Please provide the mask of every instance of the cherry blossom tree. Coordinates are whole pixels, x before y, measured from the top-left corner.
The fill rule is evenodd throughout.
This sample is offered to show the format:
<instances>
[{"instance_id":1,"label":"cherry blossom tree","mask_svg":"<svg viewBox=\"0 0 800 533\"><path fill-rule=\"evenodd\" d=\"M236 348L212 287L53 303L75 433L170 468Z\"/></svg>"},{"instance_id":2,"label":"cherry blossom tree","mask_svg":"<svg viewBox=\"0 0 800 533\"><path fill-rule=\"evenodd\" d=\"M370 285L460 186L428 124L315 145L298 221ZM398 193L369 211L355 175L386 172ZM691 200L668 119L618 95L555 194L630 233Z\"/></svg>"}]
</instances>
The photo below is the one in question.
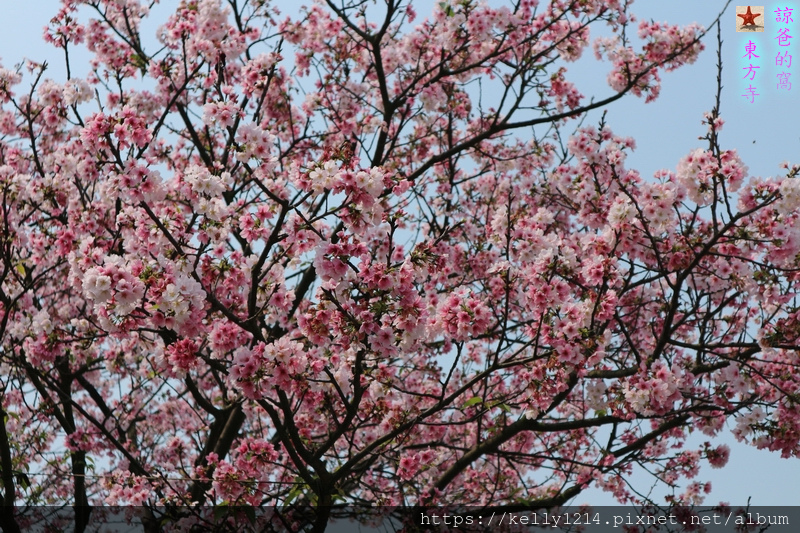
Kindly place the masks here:
<instances>
[{"instance_id":1,"label":"cherry blossom tree","mask_svg":"<svg viewBox=\"0 0 800 533\"><path fill-rule=\"evenodd\" d=\"M183 0L153 36L140 29L155 4L134 0L63 0L44 37L65 54L67 79L51 80L43 63L0 68L0 190L2 194L0 257L0 463L5 531L20 531L14 505L75 505L75 529L85 529L91 504L173 509L207 506L274 506L287 510L287 527L323 530L332 516L357 506L504 505L537 509L566 504L590 485L611 492L622 503L647 501L627 481L636 464L670 487L694 478L703 461L721 468L730 450L710 443L728 424L739 439L792 456L800 447L800 376L797 372L800 182L796 166L773 178L751 178L736 151L721 148L719 103L707 114L705 143L670 170L644 177L624 164L635 140L616 136L604 121L589 127L575 120L624 96L657 99L661 74L692 62L702 50L703 28L642 21L618 0L517 0L496 8L474 0L440 3L422 20L410 2L327 0L285 17L264 0ZM609 63L607 97L583 96L568 79L568 65L592 49ZM93 54L89 76L75 78L69 62L78 46ZM695 480L673 494L676 505L701 502L705 485ZM691 429L708 435L709 444L697 450L684 445ZM612 36L591 37L593 26Z\"/></svg>"}]
</instances>

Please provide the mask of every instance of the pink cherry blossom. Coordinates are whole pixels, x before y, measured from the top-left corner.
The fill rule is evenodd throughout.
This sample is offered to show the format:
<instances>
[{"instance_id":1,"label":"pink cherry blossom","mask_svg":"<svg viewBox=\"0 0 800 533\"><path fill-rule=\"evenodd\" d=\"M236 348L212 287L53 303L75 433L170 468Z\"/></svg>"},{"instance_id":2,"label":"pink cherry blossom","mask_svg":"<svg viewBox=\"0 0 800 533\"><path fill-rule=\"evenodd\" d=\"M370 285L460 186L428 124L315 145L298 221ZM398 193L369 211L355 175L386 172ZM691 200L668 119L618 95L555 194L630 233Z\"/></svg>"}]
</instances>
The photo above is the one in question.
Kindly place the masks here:
<instances>
[{"instance_id":1,"label":"pink cherry blossom","mask_svg":"<svg viewBox=\"0 0 800 533\"><path fill-rule=\"evenodd\" d=\"M790 457L800 452L800 413L794 398L800 313L794 306L800 284L800 167L785 163L776 176L752 177L739 151L720 145L717 108L702 117L703 142L650 177L628 167L637 143L587 115L601 98L576 89L573 64L590 47L606 60L614 96L656 98L669 72L695 60L705 45L703 28L639 21L627 2L521 0L515 3L443 2L424 14L408 4L313 3L284 15L268 3L185 0L157 8L135 0L63 0L44 37L75 63L77 46L91 54L88 75L57 80L38 62L0 70L0 223L0 363L2 371L0 462L6 502L35 509L44 505L136 505L152 510L192 509L192 516L166 515L164 526L201 527L205 508L233 524L236 507L275 507L282 521L262 528L323 531L333 510L368 506L386 514L396 505L559 507L592 486L610 492L620 503L652 503L631 485L637 465L646 467L656 482L673 488L671 503L699 504L710 490L701 466L724 467L731 450L713 439L724 435ZM702 447L689 444L691 429L708 437Z\"/></svg>"}]
</instances>

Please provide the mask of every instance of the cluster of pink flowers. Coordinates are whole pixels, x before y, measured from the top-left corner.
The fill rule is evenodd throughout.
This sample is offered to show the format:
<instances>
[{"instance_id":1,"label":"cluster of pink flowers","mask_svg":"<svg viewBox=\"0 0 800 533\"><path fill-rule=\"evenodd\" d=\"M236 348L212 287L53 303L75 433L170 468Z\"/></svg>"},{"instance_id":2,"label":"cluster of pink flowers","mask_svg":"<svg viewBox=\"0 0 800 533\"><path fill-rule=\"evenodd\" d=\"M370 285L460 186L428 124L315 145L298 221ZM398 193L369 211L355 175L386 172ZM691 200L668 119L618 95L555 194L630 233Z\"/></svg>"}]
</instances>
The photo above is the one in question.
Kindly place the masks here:
<instances>
[{"instance_id":1,"label":"cluster of pink flowers","mask_svg":"<svg viewBox=\"0 0 800 533\"><path fill-rule=\"evenodd\" d=\"M105 479L105 484L108 491L108 496L104 499L108 505L118 505L141 506L152 500L151 491L151 484L149 480L140 476L136 476L127 471L120 471Z\"/></svg>"},{"instance_id":2,"label":"cluster of pink flowers","mask_svg":"<svg viewBox=\"0 0 800 533\"><path fill-rule=\"evenodd\" d=\"M705 46L696 38L703 29L697 25L692 25L681 28L677 26L670 26L662 23L641 21L639 25L639 37L647 41L642 53L637 53L632 47L623 45L617 37L598 39L595 43L595 53L598 58L605 56L612 61L614 66L608 77L608 83L614 90L621 91L632 84L632 93L638 96L647 93L646 102L654 101L660 93L661 78L657 70L650 68L654 61L664 65L664 69L668 71L687 63L693 63Z\"/></svg>"},{"instance_id":3,"label":"cluster of pink flowers","mask_svg":"<svg viewBox=\"0 0 800 533\"><path fill-rule=\"evenodd\" d=\"M700 205L708 205L712 200L716 185L713 181L723 179L727 188L732 192L738 191L748 173L747 167L742 163L735 150L728 150L721 153L718 160L716 155L706 150L696 149L689 155L682 159L677 168L677 176L679 181L687 191L689 198L694 202Z\"/></svg>"},{"instance_id":4,"label":"cluster of pink flowers","mask_svg":"<svg viewBox=\"0 0 800 533\"><path fill-rule=\"evenodd\" d=\"M336 502L402 505L557 504L594 485L625 502L644 503L627 484L636 463L646 464L660 481L677 487L677 502L700 502L710 487L697 479L703 461L722 468L731 450L709 442L732 424L734 437L789 456L800 451L800 411L793 397L800 312L793 306L800 291L800 167L784 165L776 177L752 178L737 152L718 146L722 120L715 111L704 116L705 146L649 178L626 166L635 144L603 123L564 134L571 120L589 111L570 77L570 65L591 45L611 61L609 81L614 91L657 97L662 73L693 61L701 49L700 28L641 22L638 46L628 40L635 15L620 1L523 0L504 7L474 2L442 2L422 21L411 6L386 5L379 19L368 4L347 3L340 9L317 2L287 18L266 3L181 0L153 39L145 36L150 9L138 0L65 1L45 37L68 53L83 43L93 55L90 75L61 82L46 79L43 66L28 62L19 72L0 67L0 224L0 374L6 377L0 406L13 472L42 470L35 487L6 488L16 502L34 505L76 498L115 504L176 506L318 504L320 514ZM591 40L590 25L606 22L614 36ZM691 426L709 437L702 449L687 444Z\"/></svg>"},{"instance_id":5,"label":"cluster of pink flowers","mask_svg":"<svg viewBox=\"0 0 800 533\"><path fill-rule=\"evenodd\" d=\"M298 387L303 388L303 384L296 385L296 381L301 381L309 377L305 372L310 371L312 375L322 370L324 364L321 360L310 361L308 355L301 343L282 338L268 345L261 343L252 348L239 347L235 352L229 376L232 384L241 390L244 396L253 399L258 399L268 395L273 388L290 391Z\"/></svg>"},{"instance_id":6,"label":"cluster of pink flowers","mask_svg":"<svg viewBox=\"0 0 800 533\"><path fill-rule=\"evenodd\" d=\"M451 338L456 341L461 341L478 336L485 332L492 321L491 311L485 304L468 289L459 289L443 299L437 310L439 326Z\"/></svg>"},{"instance_id":7,"label":"cluster of pink flowers","mask_svg":"<svg viewBox=\"0 0 800 533\"><path fill-rule=\"evenodd\" d=\"M106 256L104 266L90 268L84 275L83 282L84 295L95 303L96 308L111 312L118 317L123 317L129 314L140 305L145 291L145 284L136 277L122 264L120 259L112 256Z\"/></svg>"}]
</instances>

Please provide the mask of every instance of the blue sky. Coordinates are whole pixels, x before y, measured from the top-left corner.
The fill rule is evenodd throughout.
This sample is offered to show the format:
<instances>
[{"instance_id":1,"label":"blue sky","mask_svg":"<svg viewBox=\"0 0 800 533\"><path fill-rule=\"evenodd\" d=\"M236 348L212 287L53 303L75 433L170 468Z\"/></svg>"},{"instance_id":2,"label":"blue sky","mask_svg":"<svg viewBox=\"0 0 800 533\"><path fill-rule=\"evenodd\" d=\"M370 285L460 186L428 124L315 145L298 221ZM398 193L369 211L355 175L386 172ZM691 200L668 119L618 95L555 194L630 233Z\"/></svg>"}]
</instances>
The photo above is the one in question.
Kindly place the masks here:
<instances>
[{"instance_id":1,"label":"blue sky","mask_svg":"<svg viewBox=\"0 0 800 533\"><path fill-rule=\"evenodd\" d=\"M736 148L754 176L777 175L781 161L800 162L800 132L797 127L800 74L791 90L777 90L775 76L782 70L773 63L778 52L796 52L797 62L787 71L800 73L800 10L795 10L795 22L788 25L791 35L797 34L796 43L781 49L774 38L780 25L775 22L773 11L779 7L798 7L797 1L764 3L766 28L764 33L736 33L735 3L731 4L722 19L723 92L721 110L726 123L721 135L722 149ZM627 165L648 176L660 168L674 169L680 159L693 149L705 146L697 137L706 134L701 122L703 113L713 108L716 91L716 29L706 39L706 50L696 63L663 75L661 96L655 103L645 104L643 99L625 98L609 106L606 121L617 134L635 137L638 149L628 158ZM709 504L725 501L744 505L749 497L754 505L800 505L797 481L800 477L800 458L782 459L778 455L737 443L727 432L719 441L728 443L733 450L727 468L715 471L704 465L698 479L712 481L713 489L705 502ZM35 5L17 0L0 0L0 56L3 66L10 67L25 57L38 61L47 60L51 65L47 77L64 80L63 56L41 40L42 28L58 10L57 0L35 0ZM682 24L696 22L709 25L725 5L724 0L638 0L632 9L640 18ZM584 94L601 98L613 94L606 82L608 65L597 62L589 51L577 64L569 65L570 77ZM614 504L608 495L592 490L581 495L575 503ZM754 41L759 58L751 61L743 57L748 41ZM646 493L653 482L646 476L636 475L637 489ZM742 95L749 83L761 94L750 104ZM419 17L426 16L434 2L416 2ZM749 63L760 67L753 81L743 79ZM597 124L601 112L596 112L586 121ZM78 76L86 72L86 66L73 69ZM76 54L75 63L85 61L86 55ZM174 2L164 0L159 13ZM279 2L287 13L291 3ZM656 490L653 495L664 495L664 490Z\"/></svg>"},{"instance_id":2,"label":"blue sky","mask_svg":"<svg viewBox=\"0 0 800 533\"><path fill-rule=\"evenodd\" d=\"M776 23L773 11L779 8L798 7L796 2L765 2L766 27L763 33L736 33L735 4L733 1L721 20L723 75L721 114L725 122L721 135L722 149L736 149L754 177L778 175L780 163L787 160L794 163L800 162L800 133L797 128L800 81L788 91L778 90L772 80L780 70L774 63L779 51L787 50L800 61L800 39L781 50L774 39L778 29L787 26ZM708 142L697 140L706 133L701 122L704 112L711 110L715 102L717 67L716 27L705 40L706 48L696 63L663 75L661 95L656 102L645 104L642 99L626 98L609 105L606 120L615 133L636 138L637 148L625 163L630 168L637 168L645 177L662 168L674 169L680 159L693 149L706 147ZM782 459L779 455L736 442L727 432L717 441L727 443L733 452L725 469L715 470L705 465L696 479L712 481L713 490L706 500L707 505L725 501L734 504L745 504L749 497L754 505L799 505L800 501L797 482L800 477L800 458ZM706 1L674 0L668 2L641 0L632 5L639 18L680 24L699 23L707 27L726 4L721 0ZM608 94L605 84L605 69L592 58L582 58L576 82L584 94ZM577 501L595 504L614 504L607 494L591 491L580 496ZM748 41L754 41L759 58L749 61L744 57ZM750 82L761 95L752 103L742 96ZM795 9L795 22L788 25L791 35L800 34L800 10ZM750 63L760 67L753 81L743 79ZM646 475L639 475L642 485L637 489L646 491L652 482ZM799 64L790 68L789 72L800 72ZM706 438L701 435L694 441L701 444ZM658 488L653 494L666 494Z\"/></svg>"}]
</instances>

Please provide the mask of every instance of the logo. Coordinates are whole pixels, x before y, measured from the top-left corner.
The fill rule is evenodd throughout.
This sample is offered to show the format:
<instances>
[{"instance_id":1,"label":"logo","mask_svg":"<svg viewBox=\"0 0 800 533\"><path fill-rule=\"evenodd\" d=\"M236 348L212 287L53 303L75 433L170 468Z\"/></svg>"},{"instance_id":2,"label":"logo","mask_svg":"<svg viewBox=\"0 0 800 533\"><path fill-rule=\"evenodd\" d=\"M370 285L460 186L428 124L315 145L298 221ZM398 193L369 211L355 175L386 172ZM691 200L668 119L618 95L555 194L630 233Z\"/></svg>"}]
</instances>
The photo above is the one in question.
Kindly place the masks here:
<instances>
[{"instance_id":1,"label":"logo","mask_svg":"<svg viewBox=\"0 0 800 533\"><path fill-rule=\"evenodd\" d=\"M736 6L736 32L763 32L764 28L765 20L764 16L765 10L764 6Z\"/></svg>"}]
</instances>

